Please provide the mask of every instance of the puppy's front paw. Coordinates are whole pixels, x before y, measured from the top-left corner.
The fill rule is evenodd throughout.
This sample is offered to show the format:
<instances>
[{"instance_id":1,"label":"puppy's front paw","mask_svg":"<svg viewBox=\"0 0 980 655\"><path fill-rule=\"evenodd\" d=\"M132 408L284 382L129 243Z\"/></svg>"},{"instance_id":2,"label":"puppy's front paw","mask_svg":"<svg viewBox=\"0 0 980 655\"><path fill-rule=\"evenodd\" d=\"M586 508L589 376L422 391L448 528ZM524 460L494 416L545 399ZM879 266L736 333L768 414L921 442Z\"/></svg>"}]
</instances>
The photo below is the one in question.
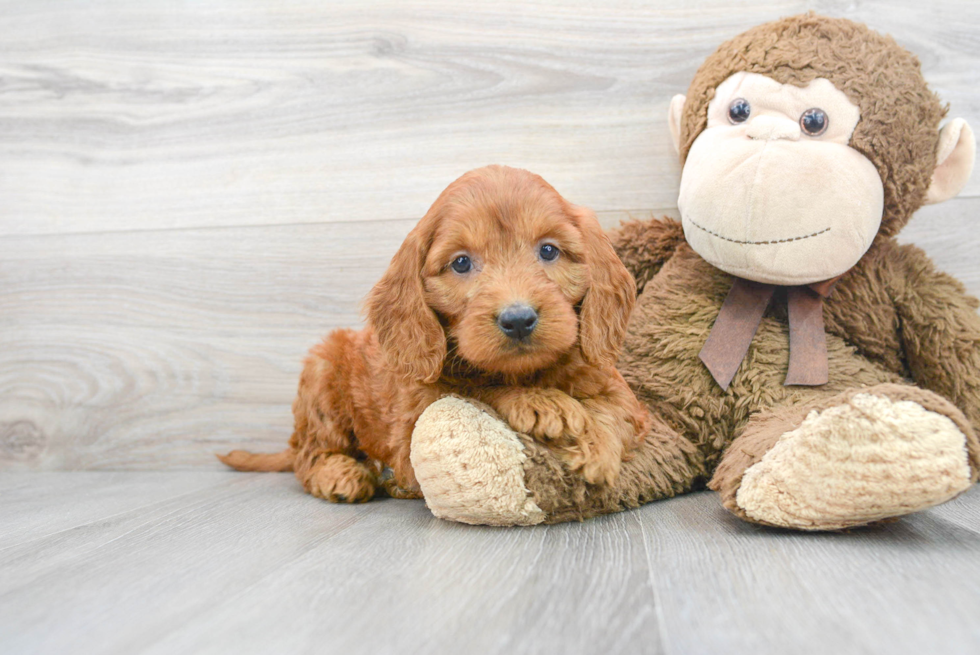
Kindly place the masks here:
<instances>
[{"instance_id":1,"label":"puppy's front paw","mask_svg":"<svg viewBox=\"0 0 980 655\"><path fill-rule=\"evenodd\" d=\"M579 470L586 481L592 484L613 484L618 480L624 453L623 441L612 432L595 423L573 444L562 449L565 461L572 470Z\"/></svg>"},{"instance_id":2,"label":"puppy's front paw","mask_svg":"<svg viewBox=\"0 0 980 655\"><path fill-rule=\"evenodd\" d=\"M509 424L514 429L542 440L555 440L565 437L577 440L585 433L589 422L589 415L581 403L558 389L527 388L508 395L497 403L496 409Z\"/></svg>"},{"instance_id":3,"label":"puppy's front paw","mask_svg":"<svg viewBox=\"0 0 980 655\"><path fill-rule=\"evenodd\" d=\"M614 460L598 459L586 462L582 468L582 475L590 484L602 484L613 485L618 479L621 467L621 460L617 458Z\"/></svg>"}]
</instances>

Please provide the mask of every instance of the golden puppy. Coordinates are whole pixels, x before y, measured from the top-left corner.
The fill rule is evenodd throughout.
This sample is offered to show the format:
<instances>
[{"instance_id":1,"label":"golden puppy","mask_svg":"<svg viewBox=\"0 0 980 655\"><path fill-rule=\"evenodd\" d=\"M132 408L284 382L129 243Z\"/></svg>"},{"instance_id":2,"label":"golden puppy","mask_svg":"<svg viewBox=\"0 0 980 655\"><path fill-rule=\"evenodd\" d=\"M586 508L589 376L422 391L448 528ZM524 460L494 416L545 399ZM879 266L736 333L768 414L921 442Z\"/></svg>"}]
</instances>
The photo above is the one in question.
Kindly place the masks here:
<instances>
[{"instance_id":1,"label":"golden puppy","mask_svg":"<svg viewBox=\"0 0 980 655\"><path fill-rule=\"evenodd\" d=\"M513 428L548 442L592 484L614 482L622 460L648 429L649 417L614 367L635 299L635 285L591 212L569 204L539 176L517 169L492 165L466 173L447 188L405 240L367 299L368 326L361 331L337 330L310 351L293 405L295 428L287 450L272 456L235 451L220 459L238 470L293 470L308 493L336 502L360 502L373 498L385 466L392 468L394 482L385 486L392 495L419 497L419 489L409 457L413 426L426 407L448 392L476 399L493 407Z\"/></svg>"}]
</instances>

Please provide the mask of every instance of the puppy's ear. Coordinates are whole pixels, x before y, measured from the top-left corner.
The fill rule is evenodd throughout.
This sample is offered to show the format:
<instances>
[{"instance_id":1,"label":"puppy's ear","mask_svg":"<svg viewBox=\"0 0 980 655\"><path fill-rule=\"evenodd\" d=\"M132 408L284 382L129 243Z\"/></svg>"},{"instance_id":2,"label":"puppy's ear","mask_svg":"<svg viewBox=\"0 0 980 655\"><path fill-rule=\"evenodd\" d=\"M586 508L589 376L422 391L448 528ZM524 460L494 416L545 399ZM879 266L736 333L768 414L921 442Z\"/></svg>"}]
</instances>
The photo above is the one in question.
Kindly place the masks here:
<instances>
[{"instance_id":1,"label":"puppy's ear","mask_svg":"<svg viewBox=\"0 0 980 655\"><path fill-rule=\"evenodd\" d=\"M571 214L584 238L590 278L590 285L582 302L580 314L580 344L585 358L595 366L613 366L617 361L636 298L636 283L614 251L608 238L598 222L593 212L583 207L570 207Z\"/></svg>"},{"instance_id":2,"label":"puppy's ear","mask_svg":"<svg viewBox=\"0 0 980 655\"><path fill-rule=\"evenodd\" d=\"M366 302L367 319L373 327L386 360L394 368L412 379L428 383L436 381L440 376L446 354L445 334L435 314L425 301L422 269L437 223L432 209L409 234L393 258L387 270L371 291Z\"/></svg>"}]
</instances>

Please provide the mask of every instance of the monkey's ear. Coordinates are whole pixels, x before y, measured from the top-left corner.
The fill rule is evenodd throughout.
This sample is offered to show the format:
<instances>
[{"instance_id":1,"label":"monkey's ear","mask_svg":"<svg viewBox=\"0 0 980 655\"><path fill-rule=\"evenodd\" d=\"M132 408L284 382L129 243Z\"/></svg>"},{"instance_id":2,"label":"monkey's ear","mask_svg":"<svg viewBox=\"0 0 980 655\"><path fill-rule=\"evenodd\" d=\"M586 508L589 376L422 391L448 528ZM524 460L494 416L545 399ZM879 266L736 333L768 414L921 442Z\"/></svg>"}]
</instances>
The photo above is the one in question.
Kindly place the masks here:
<instances>
[{"instance_id":1,"label":"monkey's ear","mask_svg":"<svg viewBox=\"0 0 980 655\"><path fill-rule=\"evenodd\" d=\"M976 152L976 142L971 128L964 119L956 118L945 125L941 130L937 152L937 163L926 197L925 204L934 204L953 198L962 190L972 173Z\"/></svg>"},{"instance_id":2,"label":"monkey's ear","mask_svg":"<svg viewBox=\"0 0 980 655\"><path fill-rule=\"evenodd\" d=\"M686 96L681 94L677 94L672 99L669 106L668 115L668 123L671 136L675 151L679 153L681 117Z\"/></svg>"}]
</instances>

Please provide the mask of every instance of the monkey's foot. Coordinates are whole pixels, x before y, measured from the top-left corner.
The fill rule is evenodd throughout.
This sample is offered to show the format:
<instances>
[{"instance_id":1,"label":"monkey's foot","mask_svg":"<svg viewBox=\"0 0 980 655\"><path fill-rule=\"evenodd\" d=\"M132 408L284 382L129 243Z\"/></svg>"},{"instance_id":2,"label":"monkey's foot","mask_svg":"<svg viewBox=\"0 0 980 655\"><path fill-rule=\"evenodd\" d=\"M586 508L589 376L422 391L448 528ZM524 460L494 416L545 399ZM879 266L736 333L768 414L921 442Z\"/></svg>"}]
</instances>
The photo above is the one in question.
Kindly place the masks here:
<instances>
[{"instance_id":1,"label":"monkey's foot","mask_svg":"<svg viewBox=\"0 0 980 655\"><path fill-rule=\"evenodd\" d=\"M846 395L839 404L812 410L796 428L780 434L770 449L743 472L729 508L751 521L787 528L810 530L830 530L851 527L907 514L942 503L965 491L975 480L975 472L970 470L970 441L976 442L964 417L953 407L933 394L923 404L907 398L928 392L918 389L902 390L894 385L884 386Z\"/></svg>"},{"instance_id":2,"label":"monkey's foot","mask_svg":"<svg viewBox=\"0 0 980 655\"><path fill-rule=\"evenodd\" d=\"M524 464L526 459L523 445L508 425L475 403L456 397L446 397L429 406L417 421L412 437L411 462L427 505L436 517L465 523L489 525L533 525L543 521L546 515L533 500L525 484Z\"/></svg>"}]
</instances>

